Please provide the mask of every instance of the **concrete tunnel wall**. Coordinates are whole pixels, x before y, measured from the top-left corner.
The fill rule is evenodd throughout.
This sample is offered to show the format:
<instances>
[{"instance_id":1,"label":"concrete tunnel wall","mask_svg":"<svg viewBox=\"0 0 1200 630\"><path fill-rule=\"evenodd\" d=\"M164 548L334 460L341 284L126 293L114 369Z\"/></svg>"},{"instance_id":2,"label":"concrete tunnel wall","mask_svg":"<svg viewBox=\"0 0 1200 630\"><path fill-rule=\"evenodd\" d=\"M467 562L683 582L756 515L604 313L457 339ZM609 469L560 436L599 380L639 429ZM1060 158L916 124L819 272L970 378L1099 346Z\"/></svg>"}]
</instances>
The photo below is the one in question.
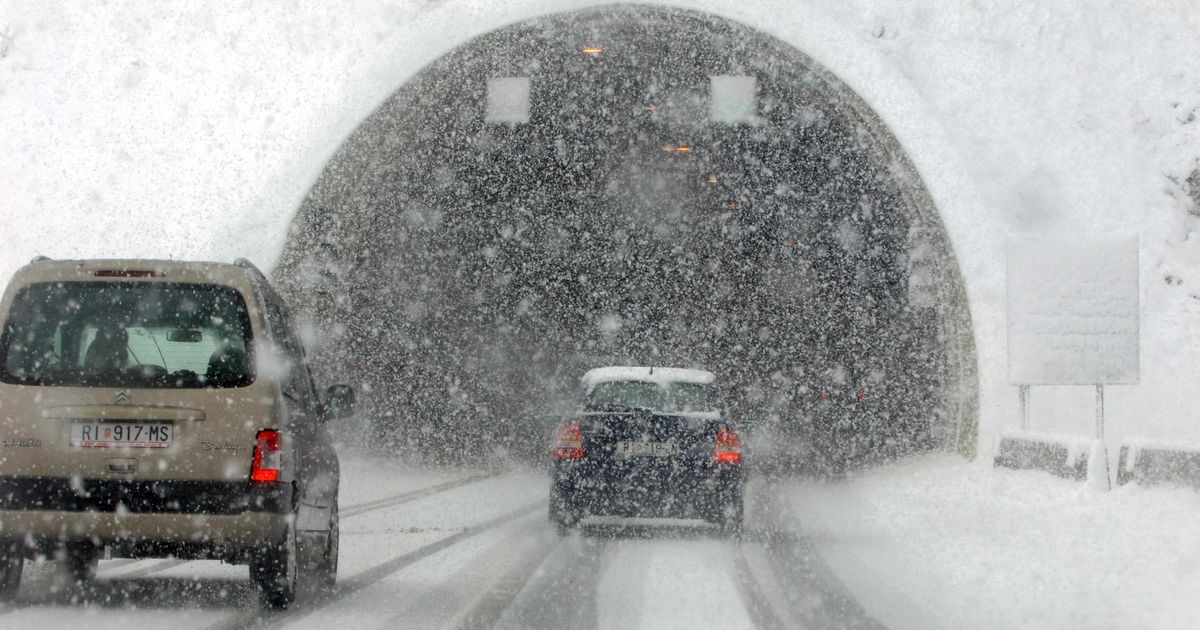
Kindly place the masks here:
<instances>
[{"instance_id":1,"label":"concrete tunnel wall","mask_svg":"<svg viewBox=\"0 0 1200 630\"><path fill-rule=\"evenodd\" d=\"M750 10L716 9L711 2L667 3L726 18L774 37L790 49L790 57L811 76L811 87L844 116L866 130L874 158L886 166L901 192L903 209L911 222L928 228L937 281L936 314L945 356L940 393L942 415L941 446L967 455L974 453L978 436L981 379L976 370L976 352L992 353L972 328L969 276L965 279L959 260L980 252L954 251L955 232L964 230L969 220L962 207L973 205L972 191L955 168L935 125L918 119L922 111L909 87L871 56L860 53L840 54L836 28L797 8L773 19ZM389 99L347 139L311 190L295 220L276 275L285 291L320 308L336 308L312 293L314 261L319 263L321 247L310 228L323 225L321 216L336 207L332 214L361 212L363 205L354 197L357 178L379 154L380 125L389 125L389 108L395 108L400 99ZM561 3L531 2L495 9L452 2L415 20L427 38L441 42L443 48L454 49L501 25L563 13ZM576 2L577 8L598 14L621 15L643 19L673 15L701 15L674 8L639 8L621 4L607 9ZM318 321L330 318L311 311ZM825 63L810 53L815 48ZM457 4L460 12L456 14L450 5Z\"/></svg>"}]
</instances>

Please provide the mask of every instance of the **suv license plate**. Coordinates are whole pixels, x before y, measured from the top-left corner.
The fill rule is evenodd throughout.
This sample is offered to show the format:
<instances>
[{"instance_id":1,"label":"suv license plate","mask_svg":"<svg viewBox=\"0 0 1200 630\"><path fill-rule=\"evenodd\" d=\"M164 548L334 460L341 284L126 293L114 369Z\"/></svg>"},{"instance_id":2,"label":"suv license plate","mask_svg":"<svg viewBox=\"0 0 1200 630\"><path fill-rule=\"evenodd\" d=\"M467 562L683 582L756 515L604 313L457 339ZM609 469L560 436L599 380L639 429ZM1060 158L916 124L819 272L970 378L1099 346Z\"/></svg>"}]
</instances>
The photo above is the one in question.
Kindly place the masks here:
<instances>
[{"instance_id":1,"label":"suv license plate","mask_svg":"<svg viewBox=\"0 0 1200 630\"><path fill-rule=\"evenodd\" d=\"M643 457L666 457L675 455L677 451L675 443L671 442L620 441L616 445L616 455L620 458Z\"/></svg>"},{"instance_id":2,"label":"suv license plate","mask_svg":"<svg viewBox=\"0 0 1200 630\"><path fill-rule=\"evenodd\" d=\"M71 445L81 447L124 447L147 448L165 448L170 446L173 436L173 426L169 422L75 422L71 426Z\"/></svg>"}]
</instances>

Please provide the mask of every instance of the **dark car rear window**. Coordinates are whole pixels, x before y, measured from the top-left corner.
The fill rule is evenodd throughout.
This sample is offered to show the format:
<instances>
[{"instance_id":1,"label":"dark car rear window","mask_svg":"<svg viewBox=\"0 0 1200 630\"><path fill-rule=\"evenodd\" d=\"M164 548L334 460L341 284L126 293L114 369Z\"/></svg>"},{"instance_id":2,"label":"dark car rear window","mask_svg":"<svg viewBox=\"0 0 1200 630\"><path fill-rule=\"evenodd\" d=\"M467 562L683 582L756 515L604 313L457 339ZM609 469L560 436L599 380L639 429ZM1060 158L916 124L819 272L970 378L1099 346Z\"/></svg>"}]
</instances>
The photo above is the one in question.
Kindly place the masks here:
<instances>
[{"instance_id":1,"label":"dark car rear window","mask_svg":"<svg viewBox=\"0 0 1200 630\"><path fill-rule=\"evenodd\" d=\"M237 290L222 285L144 282L67 282L33 284L22 289L15 297L0 343L0 381L13 384L106 387L172 388L241 387L254 382L250 323L244 299Z\"/></svg>"},{"instance_id":2,"label":"dark car rear window","mask_svg":"<svg viewBox=\"0 0 1200 630\"><path fill-rule=\"evenodd\" d=\"M670 385L669 393L666 411L679 412L720 412L724 406L718 389L713 385L702 383L677 382Z\"/></svg>"},{"instance_id":3,"label":"dark car rear window","mask_svg":"<svg viewBox=\"0 0 1200 630\"><path fill-rule=\"evenodd\" d=\"M724 407L719 391L714 385L702 383L672 382L664 386L655 382L641 381L608 381L597 384L588 395L584 405L584 411L618 411L630 409L644 409L669 413L720 412Z\"/></svg>"},{"instance_id":4,"label":"dark car rear window","mask_svg":"<svg viewBox=\"0 0 1200 630\"><path fill-rule=\"evenodd\" d=\"M628 381L610 381L597 384L588 395L584 407L584 411L619 411L629 409L640 409L657 410L661 409L663 404L664 392L658 385L652 382Z\"/></svg>"}]
</instances>

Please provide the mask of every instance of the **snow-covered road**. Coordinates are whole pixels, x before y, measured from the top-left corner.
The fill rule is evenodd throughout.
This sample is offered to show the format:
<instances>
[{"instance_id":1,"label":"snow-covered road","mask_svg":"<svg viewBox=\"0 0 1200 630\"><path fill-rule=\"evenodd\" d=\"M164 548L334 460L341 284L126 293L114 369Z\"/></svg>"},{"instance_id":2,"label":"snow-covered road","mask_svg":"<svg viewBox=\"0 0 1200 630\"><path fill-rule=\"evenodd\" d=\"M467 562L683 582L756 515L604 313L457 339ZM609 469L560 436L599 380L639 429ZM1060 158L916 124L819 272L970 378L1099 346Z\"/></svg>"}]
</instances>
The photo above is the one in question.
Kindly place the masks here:
<instances>
[{"instance_id":1,"label":"snow-covered road","mask_svg":"<svg viewBox=\"0 0 1200 630\"><path fill-rule=\"evenodd\" d=\"M878 627L821 566L807 541L785 525L789 513L776 499L782 494L765 482L752 483L746 534L741 542L723 538L707 526L691 521L593 521L571 536L558 538L545 517L548 480L544 473L528 470L489 471L421 470L371 458L351 457L344 460L339 584L332 593L311 593L290 611L264 611L244 568L211 561L103 560L95 583L87 588L64 587L53 564L28 566L18 602L0 611L0 628L167 628L243 628L249 626L301 628L703 628Z\"/></svg>"},{"instance_id":2,"label":"snow-covered road","mask_svg":"<svg viewBox=\"0 0 1200 630\"><path fill-rule=\"evenodd\" d=\"M336 591L308 594L292 611L264 611L245 568L210 561L102 560L98 579L87 589L64 587L53 564L28 565L18 602L0 610L0 629L112 629L371 628L758 628L911 628L1191 628L1199 608L1191 595L1200 584L1195 541L1177 536L1180 525L1200 516L1200 497L1187 488L1125 486L1103 493L1042 473L998 469L945 454L933 454L858 473L839 483L753 478L748 489L747 529L741 541L726 539L701 522L593 519L577 533L559 539L545 516L548 477L531 469L481 470L415 468L393 460L356 456L343 457L341 563Z\"/></svg>"}]
</instances>

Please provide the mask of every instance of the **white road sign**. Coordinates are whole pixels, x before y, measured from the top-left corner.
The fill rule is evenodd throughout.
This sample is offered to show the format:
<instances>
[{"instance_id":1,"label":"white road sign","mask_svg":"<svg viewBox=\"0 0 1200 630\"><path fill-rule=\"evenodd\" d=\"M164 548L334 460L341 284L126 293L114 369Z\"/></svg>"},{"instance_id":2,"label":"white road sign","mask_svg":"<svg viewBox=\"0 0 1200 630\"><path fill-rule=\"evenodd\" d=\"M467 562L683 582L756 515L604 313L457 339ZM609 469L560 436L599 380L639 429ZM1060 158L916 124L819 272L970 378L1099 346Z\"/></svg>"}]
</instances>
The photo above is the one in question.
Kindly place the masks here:
<instances>
[{"instance_id":1,"label":"white road sign","mask_svg":"<svg viewBox=\"0 0 1200 630\"><path fill-rule=\"evenodd\" d=\"M1025 238L1010 237L1007 249L1008 342L1009 382L1020 385L1074 385L1135 384L1139 379L1139 319L1138 236L1122 236L1081 239Z\"/></svg>"}]
</instances>

